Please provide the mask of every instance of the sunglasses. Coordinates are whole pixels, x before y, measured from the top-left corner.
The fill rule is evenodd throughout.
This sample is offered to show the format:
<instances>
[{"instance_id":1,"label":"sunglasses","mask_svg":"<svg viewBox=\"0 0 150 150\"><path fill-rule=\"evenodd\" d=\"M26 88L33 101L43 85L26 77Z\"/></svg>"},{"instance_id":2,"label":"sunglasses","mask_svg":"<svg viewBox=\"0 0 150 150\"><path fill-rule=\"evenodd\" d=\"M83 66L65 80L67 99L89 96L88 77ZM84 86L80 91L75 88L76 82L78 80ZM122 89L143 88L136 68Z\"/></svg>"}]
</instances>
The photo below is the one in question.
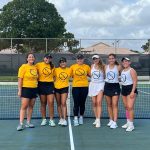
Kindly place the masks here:
<instances>
[{"instance_id":1,"label":"sunglasses","mask_svg":"<svg viewBox=\"0 0 150 150\"><path fill-rule=\"evenodd\" d=\"M93 60L97 60L99 58L93 58Z\"/></svg>"}]
</instances>

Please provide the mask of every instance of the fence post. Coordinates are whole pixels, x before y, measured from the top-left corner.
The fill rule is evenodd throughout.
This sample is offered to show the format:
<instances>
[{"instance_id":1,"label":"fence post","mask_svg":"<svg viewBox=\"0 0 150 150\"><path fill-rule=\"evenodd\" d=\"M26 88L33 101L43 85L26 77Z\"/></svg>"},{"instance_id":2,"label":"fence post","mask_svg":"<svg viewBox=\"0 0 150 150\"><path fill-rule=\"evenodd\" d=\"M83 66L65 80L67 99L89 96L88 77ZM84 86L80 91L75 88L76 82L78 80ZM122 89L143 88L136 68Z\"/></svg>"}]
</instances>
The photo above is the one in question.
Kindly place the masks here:
<instances>
[{"instance_id":1,"label":"fence post","mask_svg":"<svg viewBox=\"0 0 150 150\"><path fill-rule=\"evenodd\" d=\"M46 54L48 49L47 48L47 37L46 40Z\"/></svg>"}]
</instances>

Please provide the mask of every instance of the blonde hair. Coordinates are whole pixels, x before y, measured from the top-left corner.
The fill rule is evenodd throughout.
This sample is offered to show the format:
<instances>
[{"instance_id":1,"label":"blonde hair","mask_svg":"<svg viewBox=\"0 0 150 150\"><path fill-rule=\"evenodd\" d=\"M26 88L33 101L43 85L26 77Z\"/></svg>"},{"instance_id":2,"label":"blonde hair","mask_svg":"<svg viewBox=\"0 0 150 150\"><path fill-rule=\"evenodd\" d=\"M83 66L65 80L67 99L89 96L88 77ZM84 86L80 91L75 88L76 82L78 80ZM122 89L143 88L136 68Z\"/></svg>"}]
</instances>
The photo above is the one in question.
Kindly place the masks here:
<instances>
[{"instance_id":1,"label":"blonde hair","mask_svg":"<svg viewBox=\"0 0 150 150\"><path fill-rule=\"evenodd\" d=\"M104 66L103 62L101 58L99 58L98 69L103 71L104 73Z\"/></svg>"}]
</instances>

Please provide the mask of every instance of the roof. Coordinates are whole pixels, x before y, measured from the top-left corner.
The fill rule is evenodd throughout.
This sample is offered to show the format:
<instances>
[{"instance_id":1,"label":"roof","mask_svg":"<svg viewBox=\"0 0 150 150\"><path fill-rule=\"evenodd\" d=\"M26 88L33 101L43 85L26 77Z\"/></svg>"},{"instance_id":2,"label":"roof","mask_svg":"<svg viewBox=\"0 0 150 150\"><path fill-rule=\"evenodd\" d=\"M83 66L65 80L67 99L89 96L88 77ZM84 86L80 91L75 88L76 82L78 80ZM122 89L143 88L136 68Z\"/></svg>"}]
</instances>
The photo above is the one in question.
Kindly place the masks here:
<instances>
[{"instance_id":1,"label":"roof","mask_svg":"<svg viewBox=\"0 0 150 150\"><path fill-rule=\"evenodd\" d=\"M118 47L116 48L105 43L101 42L98 43L93 45L89 47L82 49L81 52L83 52L91 54L96 54L94 53L101 54L108 54L112 53L119 54L138 54L135 52L131 51L127 48L118 48Z\"/></svg>"},{"instance_id":2,"label":"roof","mask_svg":"<svg viewBox=\"0 0 150 150\"><path fill-rule=\"evenodd\" d=\"M2 49L4 50L0 50L0 54L16 54L17 52L17 50L15 49Z\"/></svg>"}]
</instances>

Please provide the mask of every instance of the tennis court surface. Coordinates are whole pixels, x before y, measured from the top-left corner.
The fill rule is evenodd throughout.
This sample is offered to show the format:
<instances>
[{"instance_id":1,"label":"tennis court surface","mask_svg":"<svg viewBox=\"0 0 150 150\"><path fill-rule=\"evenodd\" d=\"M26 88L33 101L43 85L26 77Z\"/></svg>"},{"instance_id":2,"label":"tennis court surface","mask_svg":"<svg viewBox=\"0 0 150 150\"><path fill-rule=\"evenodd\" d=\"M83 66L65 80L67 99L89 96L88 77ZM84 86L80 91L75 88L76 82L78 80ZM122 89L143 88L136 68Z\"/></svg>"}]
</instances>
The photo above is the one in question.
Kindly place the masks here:
<instances>
[{"instance_id":1,"label":"tennis court surface","mask_svg":"<svg viewBox=\"0 0 150 150\"><path fill-rule=\"evenodd\" d=\"M139 83L138 87L139 93L136 101L135 110L135 130L129 133L120 127L125 123L125 114L124 109L122 105L121 98L119 104L119 111L118 128L113 130L107 127L106 124L108 123L105 99L103 102L103 109L102 118L101 122L102 126L101 128L94 128L92 124L94 120L93 115L90 98L87 99L85 117L84 121L84 125L76 127L72 125L73 120L72 115L73 102L72 101L72 97L69 93L68 104L68 127L63 127L59 126L53 127L48 126L40 127L40 121L41 123L39 108L39 99L37 99L33 115L33 122L36 127L32 129L27 128L21 132L16 131L17 126L19 121L18 121L20 105L20 101L16 95L17 93L17 83L0 83L0 145L0 149L5 150L50 150L48 149L57 150L127 150L150 150L150 90L150 86L149 82L145 83ZM55 108L55 117L56 124L58 121L56 107Z\"/></svg>"}]
</instances>

